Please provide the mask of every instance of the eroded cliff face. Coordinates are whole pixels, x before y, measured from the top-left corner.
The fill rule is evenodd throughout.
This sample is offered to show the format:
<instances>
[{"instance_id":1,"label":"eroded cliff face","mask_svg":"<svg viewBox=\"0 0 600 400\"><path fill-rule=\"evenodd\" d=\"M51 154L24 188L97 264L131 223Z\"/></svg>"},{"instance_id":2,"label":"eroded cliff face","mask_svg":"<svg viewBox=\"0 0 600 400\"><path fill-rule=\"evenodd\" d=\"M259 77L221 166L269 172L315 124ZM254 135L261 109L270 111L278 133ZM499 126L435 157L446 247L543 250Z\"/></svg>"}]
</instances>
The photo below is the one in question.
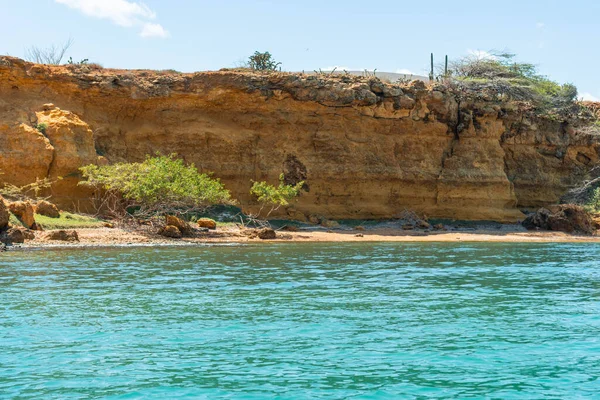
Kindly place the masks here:
<instances>
[{"instance_id":1,"label":"eroded cliff face","mask_svg":"<svg viewBox=\"0 0 600 400\"><path fill-rule=\"evenodd\" d=\"M155 152L176 153L203 171L213 171L247 210L256 207L248 192L253 179L275 182L283 171L288 181L306 180L307 186L296 204L283 212L295 219L317 214L329 218L390 218L407 208L434 217L512 221L524 218L519 208L541 206L556 202L566 190L582 181L592 166L598 163L600 140L573 121L540 120L486 91L459 94L441 85L426 87L421 81L400 87L361 77L327 77L286 74L261 74L228 71L185 74L145 71L95 70L88 67L53 67L31 64L15 58L0 58L0 168L3 181L21 185L43 177L64 177L53 189L54 200L63 205L84 208L90 193L77 184L79 166L99 162L138 161ZM32 127L39 123L47 123L45 134Z\"/></svg>"}]
</instances>

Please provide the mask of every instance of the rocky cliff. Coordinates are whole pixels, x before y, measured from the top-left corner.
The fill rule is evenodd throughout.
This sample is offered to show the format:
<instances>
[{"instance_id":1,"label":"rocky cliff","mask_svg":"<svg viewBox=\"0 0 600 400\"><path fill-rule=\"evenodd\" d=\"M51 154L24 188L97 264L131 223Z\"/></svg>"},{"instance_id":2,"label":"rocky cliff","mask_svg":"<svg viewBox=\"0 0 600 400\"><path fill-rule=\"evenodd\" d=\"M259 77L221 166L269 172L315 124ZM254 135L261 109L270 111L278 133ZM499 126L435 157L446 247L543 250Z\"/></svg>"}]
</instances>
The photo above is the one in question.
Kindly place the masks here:
<instances>
[{"instance_id":1,"label":"rocky cliff","mask_svg":"<svg viewBox=\"0 0 600 400\"><path fill-rule=\"evenodd\" d=\"M462 93L442 84L426 85L419 81L396 86L371 78L343 76L331 77L281 73L267 74L233 71L182 74L174 72L109 70L83 66L50 66L31 64L12 57L0 57L0 180L21 185L46 177L63 177L52 189L55 202L68 207L88 208L90 193L78 185L78 167L91 163L142 160L146 155L158 152L178 154L202 171L213 171L247 210L255 206L248 192L253 180L276 181L282 171L289 182L306 180L306 190L287 213L294 219L316 214L331 218L389 218L407 208L434 217L511 221L522 219L521 209L555 203L566 190L581 182L599 159L600 138L575 118L559 119L540 118L511 102L503 101L502 94L483 88Z\"/></svg>"}]
</instances>

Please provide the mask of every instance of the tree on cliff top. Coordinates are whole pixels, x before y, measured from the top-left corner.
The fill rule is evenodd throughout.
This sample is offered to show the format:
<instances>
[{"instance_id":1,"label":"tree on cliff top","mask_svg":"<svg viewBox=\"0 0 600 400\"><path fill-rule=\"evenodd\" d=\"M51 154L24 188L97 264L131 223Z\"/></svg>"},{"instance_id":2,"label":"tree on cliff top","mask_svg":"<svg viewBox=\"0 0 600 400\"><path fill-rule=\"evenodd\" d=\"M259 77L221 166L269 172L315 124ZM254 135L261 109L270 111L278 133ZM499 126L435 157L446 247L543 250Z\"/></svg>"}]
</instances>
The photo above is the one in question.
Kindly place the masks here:
<instances>
[{"instance_id":1,"label":"tree on cliff top","mask_svg":"<svg viewBox=\"0 0 600 400\"><path fill-rule=\"evenodd\" d=\"M36 46L32 46L26 50L25 56L26 60L40 64L59 65L64 57L66 52L73 44L74 40L70 37L62 46L58 46L54 45L54 44L47 48L41 48Z\"/></svg>"},{"instance_id":2,"label":"tree on cliff top","mask_svg":"<svg viewBox=\"0 0 600 400\"><path fill-rule=\"evenodd\" d=\"M233 203L229 192L218 179L214 179L208 174L199 173L194 164L186 165L182 159L177 159L175 154L167 156L157 154L155 157L147 157L145 161L138 163L119 163L105 166L89 165L81 168L82 175L86 180L80 183L98 189L103 193L100 204L97 205L99 209L108 209L113 215L122 217L129 215L129 211L141 217L148 217L165 214L179 213L180 214L195 213L215 204L229 204Z\"/></svg>"},{"instance_id":3,"label":"tree on cliff top","mask_svg":"<svg viewBox=\"0 0 600 400\"><path fill-rule=\"evenodd\" d=\"M263 53L256 51L253 55L249 57L247 64L248 68L258 71L276 71L281 64L280 62L276 62L273 57L268 51Z\"/></svg>"}]
</instances>

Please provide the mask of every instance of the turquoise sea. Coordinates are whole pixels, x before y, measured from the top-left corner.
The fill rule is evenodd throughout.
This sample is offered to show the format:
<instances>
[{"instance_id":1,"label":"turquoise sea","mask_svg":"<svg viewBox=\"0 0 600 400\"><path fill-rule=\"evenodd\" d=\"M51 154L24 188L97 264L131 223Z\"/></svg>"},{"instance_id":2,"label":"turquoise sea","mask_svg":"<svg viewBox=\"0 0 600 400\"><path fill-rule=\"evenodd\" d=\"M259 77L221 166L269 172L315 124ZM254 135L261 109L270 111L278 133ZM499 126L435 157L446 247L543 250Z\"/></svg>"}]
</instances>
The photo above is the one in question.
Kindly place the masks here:
<instances>
[{"instance_id":1,"label":"turquoise sea","mask_svg":"<svg viewBox=\"0 0 600 400\"><path fill-rule=\"evenodd\" d=\"M577 399L600 398L600 245L590 244L403 244L342 244L338 243L216 246L12 252L0 254L0 399L180 399L430 399Z\"/></svg>"}]
</instances>

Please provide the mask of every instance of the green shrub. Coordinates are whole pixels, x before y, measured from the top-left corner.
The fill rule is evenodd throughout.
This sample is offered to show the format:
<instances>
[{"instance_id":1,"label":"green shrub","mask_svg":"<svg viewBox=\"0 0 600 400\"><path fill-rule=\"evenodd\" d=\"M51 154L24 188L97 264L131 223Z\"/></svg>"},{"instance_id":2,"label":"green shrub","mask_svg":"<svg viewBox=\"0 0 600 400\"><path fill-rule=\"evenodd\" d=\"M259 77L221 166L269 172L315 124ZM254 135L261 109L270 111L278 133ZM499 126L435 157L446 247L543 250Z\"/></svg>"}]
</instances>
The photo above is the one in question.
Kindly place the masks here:
<instances>
[{"instance_id":1,"label":"green shrub","mask_svg":"<svg viewBox=\"0 0 600 400\"><path fill-rule=\"evenodd\" d=\"M250 192L262 205L257 217L260 216L263 210L266 206L270 206L270 210L265 217L266 218L274 211L280 207L289 205L290 202L300 194L300 191L304 185L304 181L299 182L295 185L285 184L284 179L284 174L279 175L279 185L276 187L265 182L253 182Z\"/></svg>"},{"instance_id":2,"label":"green shrub","mask_svg":"<svg viewBox=\"0 0 600 400\"><path fill-rule=\"evenodd\" d=\"M35 127L40 133L45 134L48 127L48 124L46 123L39 123L35 125Z\"/></svg>"},{"instance_id":3,"label":"green shrub","mask_svg":"<svg viewBox=\"0 0 600 400\"><path fill-rule=\"evenodd\" d=\"M483 58L472 56L463 58L450 64L448 75L462 81L474 82L482 84L487 83L495 84L498 88L498 92L504 93L513 100L528 101L540 110L563 107L573 104L577 97L577 88L572 84L568 83L562 85L539 73L535 64L518 62L514 60L515 55L508 53L497 53L491 57Z\"/></svg>"},{"instance_id":4,"label":"green shrub","mask_svg":"<svg viewBox=\"0 0 600 400\"><path fill-rule=\"evenodd\" d=\"M272 56L268 51L263 53L256 51L253 55L249 57L248 62L248 67L254 70L261 71L275 71L282 64L274 60Z\"/></svg>"},{"instance_id":5,"label":"green shrub","mask_svg":"<svg viewBox=\"0 0 600 400\"><path fill-rule=\"evenodd\" d=\"M142 163L121 163L105 166L89 165L80 169L86 181L81 184L104 190L105 194L110 195L119 194L124 201L121 205L122 210L135 210L136 214L143 216L151 216L169 213L187 213L196 212L214 204L229 204L233 203L229 193L218 179L214 179L208 174L199 173L193 164L186 165L182 159L177 159L175 155L163 156L158 154L154 157L148 157Z\"/></svg>"},{"instance_id":6,"label":"green shrub","mask_svg":"<svg viewBox=\"0 0 600 400\"><path fill-rule=\"evenodd\" d=\"M89 60L88 58L80 60L82 61L76 62L71 58L73 57L69 57L69 59L67 62L68 65L84 65L88 64Z\"/></svg>"},{"instance_id":7,"label":"green shrub","mask_svg":"<svg viewBox=\"0 0 600 400\"><path fill-rule=\"evenodd\" d=\"M600 212L600 187L599 187L595 189L594 188L593 194L584 208L589 212Z\"/></svg>"}]
</instances>

